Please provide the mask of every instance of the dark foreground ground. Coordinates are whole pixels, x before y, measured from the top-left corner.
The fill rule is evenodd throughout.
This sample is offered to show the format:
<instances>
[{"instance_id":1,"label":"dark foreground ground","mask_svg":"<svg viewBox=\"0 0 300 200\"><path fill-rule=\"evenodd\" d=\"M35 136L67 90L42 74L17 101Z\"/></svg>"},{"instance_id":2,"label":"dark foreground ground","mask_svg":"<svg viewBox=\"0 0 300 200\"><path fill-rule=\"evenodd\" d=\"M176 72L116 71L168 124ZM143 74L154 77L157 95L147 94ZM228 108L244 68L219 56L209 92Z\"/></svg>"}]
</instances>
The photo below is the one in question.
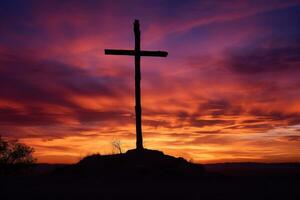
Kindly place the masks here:
<instances>
[{"instance_id":1,"label":"dark foreground ground","mask_svg":"<svg viewBox=\"0 0 300 200\"><path fill-rule=\"evenodd\" d=\"M300 199L300 165L296 163L272 164L244 163L235 163L204 165L204 170L201 165L194 166L181 159L180 160L158 154L145 161L132 163L131 159L138 159L134 156L121 156L111 157L95 156L84 159L82 163L75 165L64 166L58 165L38 165L35 169L35 173L28 175L24 175L4 176L0 177L0 199L110 199L224 199ZM149 168L148 161L156 163ZM101 169L101 173L95 173L94 169ZM121 167L115 167L117 162ZM146 168L143 164L148 163ZM114 171L119 169L120 173Z\"/></svg>"}]
</instances>

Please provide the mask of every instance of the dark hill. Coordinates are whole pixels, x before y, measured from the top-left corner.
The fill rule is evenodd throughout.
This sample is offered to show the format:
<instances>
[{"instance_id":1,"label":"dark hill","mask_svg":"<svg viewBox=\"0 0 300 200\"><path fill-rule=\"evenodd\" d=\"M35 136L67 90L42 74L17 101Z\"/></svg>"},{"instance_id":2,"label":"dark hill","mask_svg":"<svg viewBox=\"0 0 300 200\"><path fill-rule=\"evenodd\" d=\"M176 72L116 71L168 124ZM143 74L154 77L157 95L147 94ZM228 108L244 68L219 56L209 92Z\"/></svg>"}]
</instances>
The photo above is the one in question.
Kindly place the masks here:
<instances>
[{"instance_id":1,"label":"dark hill","mask_svg":"<svg viewBox=\"0 0 300 200\"><path fill-rule=\"evenodd\" d=\"M99 155L99 154L88 156L84 158L77 164L65 167L56 171L59 175L60 173L69 174L73 176L96 177L108 177L110 178L115 176L119 178L124 178L131 177L129 178L154 177L196 177L203 176L205 172L203 165L191 163L182 158L177 158L172 156L166 155L162 152L155 150L144 149L143 151L130 150L123 154L105 155Z\"/></svg>"},{"instance_id":2,"label":"dark hill","mask_svg":"<svg viewBox=\"0 0 300 200\"><path fill-rule=\"evenodd\" d=\"M76 164L70 165L37 165L39 174L35 174L28 176L8 176L0 177L0 189L1 199L10 199L8 200L21 199L70 199L74 200L91 199L141 199L145 200L162 199L195 199L226 200L281 199L300 199L300 178L297 170L299 165L289 163L277 164L245 163L232 163L205 165L206 169L205 172L202 165L192 164L181 158L177 158L166 155L159 151L147 150L140 152L131 150L123 154L109 155L96 155L88 156Z\"/></svg>"}]
</instances>

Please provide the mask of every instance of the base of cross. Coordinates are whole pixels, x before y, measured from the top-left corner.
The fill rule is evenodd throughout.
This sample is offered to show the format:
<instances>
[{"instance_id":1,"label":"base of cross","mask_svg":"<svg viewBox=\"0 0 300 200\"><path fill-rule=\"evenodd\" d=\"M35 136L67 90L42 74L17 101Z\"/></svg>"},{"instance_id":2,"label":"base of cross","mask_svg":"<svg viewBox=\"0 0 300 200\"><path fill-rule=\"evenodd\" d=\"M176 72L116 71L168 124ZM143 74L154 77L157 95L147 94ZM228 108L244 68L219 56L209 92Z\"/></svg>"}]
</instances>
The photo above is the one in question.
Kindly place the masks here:
<instances>
[{"instance_id":1,"label":"base of cross","mask_svg":"<svg viewBox=\"0 0 300 200\"><path fill-rule=\"evenodd\" d=\"M145 157L150 156L161 156L166 155L161 151L157 150L153 150L144 148L140 149L132 149L127 151L126 154L128 155L132 155L147 156Z\"/></svg>"}]
</instances>

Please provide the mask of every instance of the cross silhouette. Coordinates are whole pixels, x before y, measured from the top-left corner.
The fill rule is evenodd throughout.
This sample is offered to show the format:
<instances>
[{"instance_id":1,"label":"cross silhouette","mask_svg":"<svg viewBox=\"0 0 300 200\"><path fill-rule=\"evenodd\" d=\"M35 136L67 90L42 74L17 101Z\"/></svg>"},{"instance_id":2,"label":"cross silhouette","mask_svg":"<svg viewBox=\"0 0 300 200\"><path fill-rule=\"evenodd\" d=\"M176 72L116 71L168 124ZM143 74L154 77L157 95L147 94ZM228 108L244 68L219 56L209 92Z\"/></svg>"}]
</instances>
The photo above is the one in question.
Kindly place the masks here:
<instances>
[{"instance_id":1,"label":"cross silhouette","mask_svg":"<svg viewBox=\"0 0 300 200\"><path fill-rule=\"evenodd\" d=\"M136 150L140 150L139 151L143 150L143 140L142 131L141 114L142 112L141 105L140 80L141 82L140 62L141 56L163 57L167 57L168 53L164 51L145 51L141 50L140 45L140 33L139 20L135 20L134 23L135 46L134 50L130 50L110 49L105 49L105 54L108 55L121 55L134 56L135 58L135 102L136 124Z\"/></svg>"}]
</instances>

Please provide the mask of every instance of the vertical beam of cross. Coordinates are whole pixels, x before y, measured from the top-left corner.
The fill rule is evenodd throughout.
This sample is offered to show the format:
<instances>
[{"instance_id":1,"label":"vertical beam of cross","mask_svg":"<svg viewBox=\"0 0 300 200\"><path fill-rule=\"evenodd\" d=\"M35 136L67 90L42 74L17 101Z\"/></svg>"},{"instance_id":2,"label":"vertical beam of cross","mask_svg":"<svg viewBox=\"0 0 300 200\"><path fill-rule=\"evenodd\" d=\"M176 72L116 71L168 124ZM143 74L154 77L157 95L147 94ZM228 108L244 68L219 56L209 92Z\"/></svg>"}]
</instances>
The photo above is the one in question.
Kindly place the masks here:
<instances>
[{"instance_id":1,"label":"vertical beam of cross","mask_svg":"<svg viewBox=\"0 0 300 200\"><path fill-rule=\"evenodd\" d=\"M141 106L141 91L140 84L141 80L140 61L140 32L139 21L137 20L135 20L134 25L135 45L135 103L136 123L136 149L138 150L142 150L143 148L142 125L141 122L141 111L142 113Z\"/></svg>"},{"instance_id":2,"label":"vertical beam of cross","mask_svg":"<svg viewBox=\"0 0 300 200\"><path fill-rule=\"evenodd\" d=\"M135 46L134 50L129 50L109 49L105 49L105 54L108 55L125 55L134 56L135 58L135 103L136 125L136 149L140 151L144 150L143 149L143 145L142 126L142 122L141 115L142 117L141 98L141 89L140 85L141 79L141 75L140 64L141 56L167 57L168 53L164 51L142 51L140 45L140 32L139 21L135 19L134 24Z\"/></svg>"}]
</instances>

